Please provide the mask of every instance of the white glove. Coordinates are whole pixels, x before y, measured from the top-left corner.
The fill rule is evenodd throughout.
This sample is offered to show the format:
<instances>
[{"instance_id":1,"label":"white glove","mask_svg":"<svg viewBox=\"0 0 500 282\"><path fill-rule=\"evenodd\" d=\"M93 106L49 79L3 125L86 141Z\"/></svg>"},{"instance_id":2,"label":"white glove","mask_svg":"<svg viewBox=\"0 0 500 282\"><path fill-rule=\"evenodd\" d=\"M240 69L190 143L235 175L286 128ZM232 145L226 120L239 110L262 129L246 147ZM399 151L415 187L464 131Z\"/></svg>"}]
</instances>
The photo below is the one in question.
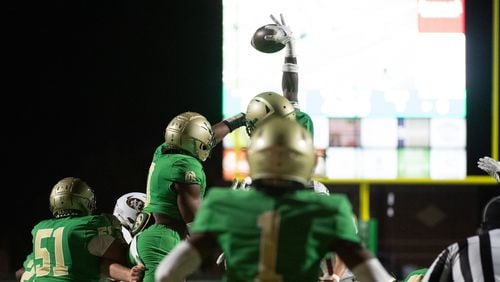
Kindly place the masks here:
<instances>
[{"instance_id":1,"label":"white glove","mask_svg":"<svg viewBox=\"0 0 500 282\"><path fill-rule=\"evenodd\" d=\"M237 178L233 178L232 184L231 184L230 188L234 190L239 189L244 190L248 190L252 182L252 179L248 176L247 175L240 183L239 180Z\"/></svg>"},{"instance_id":2,"label":"white glove","mask_svg":"<svg viewBox=\"0 0 500 282\"><path fill-rule=\"evenodd\" d=\"M500 177L498 173L499 171L500 173L500 162L497 161L489 157L482 157L484 158L479 158L478 162L478 167L486 172L491 176L499 183L500 183Z\"/></svg>"},{"instance_id":3,"label":"white glove","mask_svg":"<svg viewBox=\"0 0 500 282\"><path fill-rule=\"evenodd\" d=\"M233 178L232 183L230 187L232 190L236 190L238 187L239 182L237 178Z\"/></svg>"},{"instance_id":4,"label":"white glove","mask_svg":"<svg viewBox=\"0 0 500 282\"><path fill-rule=\"evenodd\" d=\"M239 189L246 190L250 189L250 185L252 184L252 180L250 176L248 176L244 178L239 187Z\"/></svg>"},{"instance_id":5,"label":"white glove","mask_svg":"<svg viewBox=\"0 0 500 282\"><path fill-rule=\"evenodd\" d=\"M272 15L270 15L271 18L276 25L277 26L266 26L266 29L273 30L275 34L273 35L267 35L263 38L266 40L269 40L280 43L286 45L287 52L286 57L295 57L295 50L294 43L295 39L291 30L285 23L284 16L280 14L281 23Z\"/></svg>"}]
</instances>

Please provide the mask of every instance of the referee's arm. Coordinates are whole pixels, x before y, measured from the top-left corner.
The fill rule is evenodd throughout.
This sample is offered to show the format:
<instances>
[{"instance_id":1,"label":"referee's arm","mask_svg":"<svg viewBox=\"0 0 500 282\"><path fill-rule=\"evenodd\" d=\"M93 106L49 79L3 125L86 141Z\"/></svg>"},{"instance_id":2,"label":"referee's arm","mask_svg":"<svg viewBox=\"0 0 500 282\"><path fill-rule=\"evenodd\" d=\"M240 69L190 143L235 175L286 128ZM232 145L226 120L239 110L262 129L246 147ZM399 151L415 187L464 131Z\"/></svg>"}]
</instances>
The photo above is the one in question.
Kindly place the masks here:
<instances>
[{"instance_id":1,"label":"referee's arm","mask_svg":"<svg viewBox=\"0 0 500 282\"><path fill-rule=\"evenodd\" d=\"M434 261L426 273L422 281L451 281L451 259L454 254L453 250L458 250L458 245L459 244L455 243L442 251Z\"/></svg>"}]
</instances>

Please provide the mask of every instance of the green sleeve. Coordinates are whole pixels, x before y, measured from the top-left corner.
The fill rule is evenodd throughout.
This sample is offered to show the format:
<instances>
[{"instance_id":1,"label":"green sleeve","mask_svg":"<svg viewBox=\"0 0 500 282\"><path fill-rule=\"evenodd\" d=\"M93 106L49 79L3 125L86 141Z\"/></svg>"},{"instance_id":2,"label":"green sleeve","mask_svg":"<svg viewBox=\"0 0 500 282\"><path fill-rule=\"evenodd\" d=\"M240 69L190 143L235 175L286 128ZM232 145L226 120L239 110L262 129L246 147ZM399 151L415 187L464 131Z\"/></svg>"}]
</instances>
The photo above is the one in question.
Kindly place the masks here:
<instances>
[{"instance_id":1,"label":"green sleeve","mask_svg":"<svg viewBox=\"0 0 500 282\"><path fill-rule=\"evenodd\" d=\"M95 230L96 235L110 235L115 238L125 242L121 230L121 224L118 219L114 216L110 214L103 214L96 216L94 216L91 222L91 230Z\"/></svg>"},{"instance_id":2,"label":"green sleeve","mask_svg":"<svg viewBox=\"0 0 500 282\"><path fill-rule=\"evenodd\" d=\"M23 264L24 272L20 279L20 282L23 282L34 281L35 269L34 261L34 257L33 253L30 253L26 258Z\"/></svg>"},{"instance_id":3,"label":"green sleeve","mask_svg":"<svg viewBox=\"0 0 500 282\"><path fill-rule=\"evenodd\" d=\"M26 271L26 269L30 269L32 267L33 261L32 263L33 259L33 252L28 255L23 263L23 267Z\"/></svg>"},{"instance_id":4,"label":"green sleeve","mask_svg":"<svg viewBox=\"0 0 500 282\"><path fill-rule=\"evenodd\" d=\"M336 211L333 215L334 234L331 234L336 238L356 242L360 242L360 239L357 233L353 217L352 207L349 201L346 196L336 195L330 196L324 198L331 198L336 200L332 202Z\"/></svg>"},{"instance_id":5,"label":"green sleeve","mask_svg":"<svg viewBox=\"0 0 500 282\"><path fill-rule=\"evenodd\" d=\"M314 136L314 129L313 122L310 116L306 113L299 110L296 110L296 118L297 122L305 128L311 135L312 136Z\"/></svg>"},{"instance_id":6,"label":"green sleeve","mask_svg":"<svg viewBox=\"0 0 500 282\"><path fill-rule=\"evenodd\" d=\"M170 172L173 178L173 182L192 184L197 184L201 186L203 182L204 174L203 169L200 163L196 159L192 158L182 158L175 161L170 169Z\"/></svg>"},{"instance_id":7,"label":"green sleeve","mask_svg":"<svg viewBox=\"0 0 500 282\"><path fill-rule=\"evenodd\" d=\"M224 203L229 200L227 196L228 196L228 188L216 188L214 187L210 189L202 203L200 208L197 213L195 220L191 229L192 232L197 233L210 232L217 233L221 232L225 230L229 220L227 215L232 213L231 212Z\"/></svg>"},{"instance_id":8,"label":"green sleeve","mask_svg":"<svg viewBox=\"0 0 500 282\"><path fill-rule=\"evenodd\" d=\"M163 149L164 148L166 147L166 144L162 143L164 144L159 145L156 149L153 155L153 159L152 161L154 162L162 155Z\"/></svg>"}]
</instances>

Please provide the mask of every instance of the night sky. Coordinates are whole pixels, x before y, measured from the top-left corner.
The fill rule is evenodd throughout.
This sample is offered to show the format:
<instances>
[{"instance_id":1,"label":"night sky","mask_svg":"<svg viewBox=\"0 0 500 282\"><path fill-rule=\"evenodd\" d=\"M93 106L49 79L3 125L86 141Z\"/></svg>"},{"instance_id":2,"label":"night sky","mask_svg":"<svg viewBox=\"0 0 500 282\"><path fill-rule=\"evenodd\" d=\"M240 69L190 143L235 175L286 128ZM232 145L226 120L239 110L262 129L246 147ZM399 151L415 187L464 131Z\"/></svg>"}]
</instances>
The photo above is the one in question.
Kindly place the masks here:
<instances>
[{"instance_id":1,"label":"night sky","mask_svg":"<svg viewBox=\"0 0 500 282\"><path fill-rule=\"evenodd\" d=\"M204 1L83 1L46 1L11 3L4 10L8 17L4 29L4 86L2 108L3 151L7 158L3 165L8 169L2 178L8 181L3 185L4 223L0 237L0 279L20 267L31 246L31 227L39 221L51 216L48 207L48 199L51 188L59 179L69 176L81 177L95 190L99 212L111 212L115 201L121 194L133 191L144 191L147 171L154 150L163 140L163 131L169 120L180 112L195 111L203 114L213 123L220 121L222 104L222 0ZM467 9L467 83L469 104L468 141L470 154L468 168L473 174L481 174L475 167L476 156L489 155L489 96L491 92L491 6L490 1L469 1ZM221 149L219 146L205 165L209 186L223 184L221 177ZM9 255L9 259L1 260L1 249Z\"/></svg>"},{"instance_id":2,"label":"night sky","mask_svg":"<svg viewBox=\"0 0 500 282\"><path fill-rule=\"evenodd\" d=\"M15 269L19 267L31 244L30 230L38 221L51 216L48 207L48 196L53 185L64 176L82 177L95 190L99 212L111 212L115 201L121 194L133 191L145 191L147 169L156 146L163 142L164 129L170 119L181 112L196 111L204 115L213 123L221 121L222 45L222 14L220 1L192 1L188 3L136 1L50 1L19 4L8 9L11 20L8 29L8 39L3 42L10 51L4 53L8 63L6 71L8 88L3 90L3 104L4 151L7 155L4 192L13 197L3 198L9 208L4 210L8 222L0 236L0 248L11 254L10 266L0 262L0 277L5 268ZM211 158L205 162L209 185L221 184L221 151L218 147Z\"/></svg>"}]
</instances>

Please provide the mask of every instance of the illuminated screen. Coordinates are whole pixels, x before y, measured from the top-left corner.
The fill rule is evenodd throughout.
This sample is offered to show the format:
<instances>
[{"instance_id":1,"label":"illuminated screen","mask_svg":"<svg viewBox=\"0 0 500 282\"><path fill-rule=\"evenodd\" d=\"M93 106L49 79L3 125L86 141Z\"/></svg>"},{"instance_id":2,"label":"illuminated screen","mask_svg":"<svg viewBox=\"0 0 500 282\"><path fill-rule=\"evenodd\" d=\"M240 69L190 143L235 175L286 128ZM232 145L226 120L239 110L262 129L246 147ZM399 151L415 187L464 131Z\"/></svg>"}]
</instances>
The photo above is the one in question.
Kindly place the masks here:
<instances>
[{"instance_id":1,"label":"illuminated screen","mask_svg":"<svg viewBox=\"0 0 500 282\"><path fill-rule=\"evenodd\" d=\"M272 22L269 16L283 14L295 37L299 70L299 101L301 110L313 117L315 131L314 141L318 154L318 166L315 171L317 177L327 177L333 179L386 179L409 178L456 179L466 178L466 137L465 36L464 1L418 0L359 0L349 1L327 0L285 0L265 1L223 0L223 116L228 117L245 110L251 98L264 91L281 92L281 68L285 55L284 50L273 54L261 53L250 46L250 39L257 28ZM223 170L225 180L248 175L246 151L249 141L244 128L240 128L224 139Z\"/></svg>"}]
</instances>

